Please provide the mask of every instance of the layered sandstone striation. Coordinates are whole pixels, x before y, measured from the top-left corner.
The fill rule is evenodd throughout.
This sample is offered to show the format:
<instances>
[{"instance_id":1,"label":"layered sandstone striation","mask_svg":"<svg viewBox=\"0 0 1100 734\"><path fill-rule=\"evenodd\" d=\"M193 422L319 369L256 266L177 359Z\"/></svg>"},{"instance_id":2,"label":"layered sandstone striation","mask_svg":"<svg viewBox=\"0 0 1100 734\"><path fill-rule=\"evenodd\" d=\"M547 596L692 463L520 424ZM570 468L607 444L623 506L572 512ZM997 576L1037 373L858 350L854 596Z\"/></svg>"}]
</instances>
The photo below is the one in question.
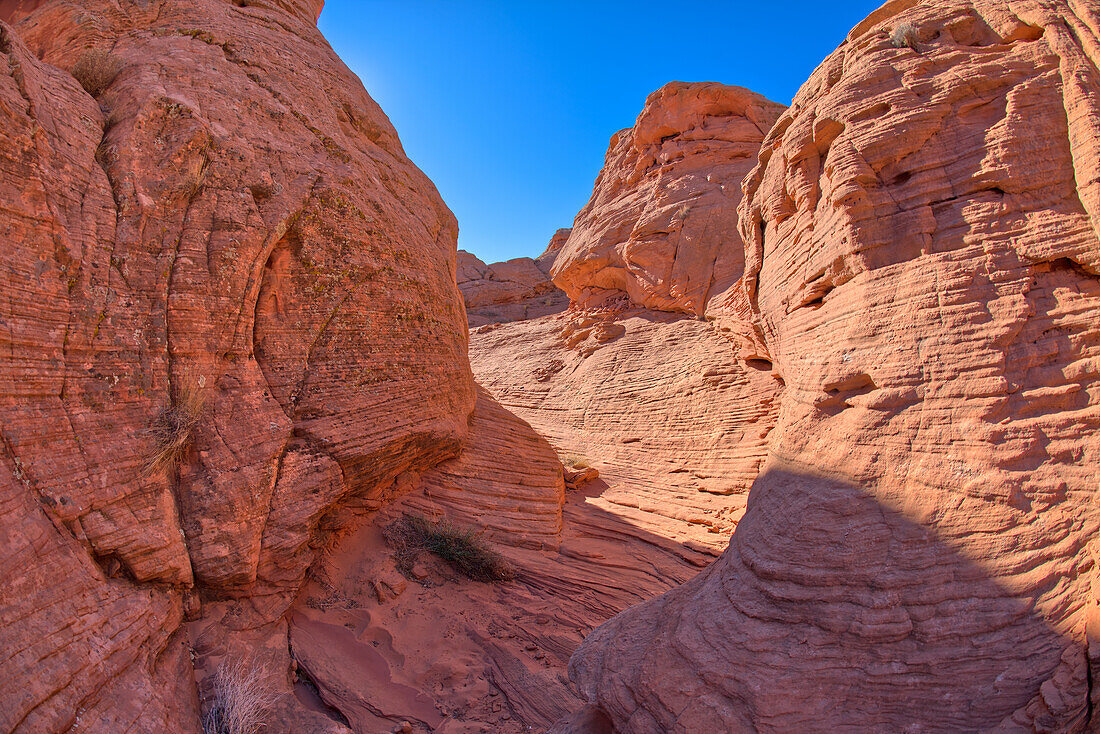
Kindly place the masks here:
<instances>
[{"instance_id":1,"label":"layered sandstone striation","mask_svg":"<svg viewBox=\"0 0 1100 734\"><path fill-rule=\"evenodd\" d=\"M457 279L467 310L470 327L535 318L559 312L568 307L568 298L550 279L550 272L558 253L569 235L570 229L560 229L554 235L544 253L535 259L524 257L487 265L471 253L462 250L458 251Z\"/></svg>"},{"instance_id":2,"label":"layered sandstone striation","mask_svg":"<svg viewBox=\"0 0 1100 734\"><path fill-rule=\"evenodd\" d=\"M544 728L584 705L564 682L564 661L583 635L618 612L691 577L720 553L744 511L746 495L764 460L780 385L767 364L740 362L725 335L710 323L632 302L625 293L606 291L594 303L577 302L560 314L479 325L471 308L470 360L482 387L466 453L425 475L425 488L384 511L383 518L405 513L444 517L479 528L508 555L518 570L517 579L494 591L458 581L429 563L405 582L393 569L374 528L366 528L340 545L327 559L334 566L328 577L383 578L381 593L352 580L332 595L323 585L308 585L290 626L296 654L321 686L324 699L350 717L369 710L382 719L361 718L362 726L380 729L403 711L423 711L426 698L458 725L479 724L505 733ZM368 640L378 655L371 686L356 687L338 672L341 628L352 629L360 647ZM532 427L550 442L570 477L589 477L569 490L559 516L549 513L547 477L538 443L523 438ZM719 256L726 289L741 275L741 241L716 238L708 243L720 252L734 243L736 257ZM728 174L704 145L676 160L682 171L704 169L709 163ZM599 710L586 710L563 727L597 727L607 722ZM550 260L568 247L561 232L540 260ZM513 516L516 501L534 493L545 498L536 504L524 501ZM535 531L560 518L555 536ZM446 691L432 684L443 675L453 683ZM617 215L610 209L591 212L594 220ZM757 130L753 152L765 135Z\"/></svg>"},{"instance_id":3,"label":"layered sandstone striation","mask_svg":"<svg viewBox=\"0 0 1100 734\"><path fill-rule=\"evenodd\" d=\"M4 304L0 318L0 525L0 558L9 575L0 596L0 674L14 683L2 697L0 730L193 731L198 725L195 682L180 626L185 613L197 618L213 597L252 598L259 614L250 624L277 619L292 599L320 543L359 512L378 508L394 491L396 481L458 454L475 401L462 304L455 282L456 223L429 180L407 160L391 124L314 27L321 1L238 3L204 0L122 5L104 2L8 3L0 30L4 208L0 220L8 244L0 254Z\"/></svg>"},{"instance_id":4,"label":"layered sandstone striation","mask_svg":"<svg viewBox=\"0 0 1100 734\"><path fill-rule=\"evenodd\" d=\"M355 731L390 731L407 720L416 731L482 729L505 733L541 731L585 705L565 679L567 661L585 635L612 616L690 579L720 554L744 510L746 495L763 462L779 384L769 369L741 365L726 340L712 325L681 315L625 306L621 309L588 310L477 328L471 332L471 364L485 389L480 391L463 454L426 472L412 492L381 510L372 523L338 541L315 566L289 617L289 639L301 677L313 681L324 704L341 713ZM405 514L471 529L482 542L505 555L517 572L513 581L492 585L467 580L426 552L403 575L385 531ZM562 461L570 474L598 471L600 476L562 494ZM568 726L597 726L603 714L589 710Z\"/></svg>"},{"instance_id":5,"label":"layered sandstone striation","mask_svg":"<svg viewBox=\"0 0 1100 734\"><path fill-rule=\"evenodd\" d=\"M445 516L454 522L490 531L497 542L538 547L556 547L560 538L565 487L562 464L553 447L525 421L506 409L485 390L479 387L477 403L470 420L470 438L459 457L442 463L425 473L420 482L421 491L407 503L410 508L428 516Z\"/></svg>"},{"instance_id":6,"label":"layered sandstone striation","mask_svg":"<svg viewBox=\"0 0 1100 734\"><path fill-rule=\"evenodd\" d=\"M592 501L599 491L569 492L562 510L563 526L556 548L495 544L508 535L489 529L494 545L517 569L516 579L499 585L465 580L439 559L424 553L408 578L397 571L382 530L402 515L423 513L423 499L414 493L384 508L374 521L340 540L308 580L289 618L289 637L300 675L315 682L321 701L346 717L355 731L388 732L408 721L415 731L488 731L512 734L543 730L583 705L564 674L569 657L589 631L616 613L686 581L715 556L706 548L695 549L638 527L634 520L644 512L608 512Z\"/></svg>"},{"instance_id":7,"label":"layered sandstone striation","mask_svg":"<svg viewBox=\"0 0 1100 734\"><path fill-rule=\"evenodd\" d=\"M812 76L766 138L739 211L747 266L739 297L755 329L742 354L768 359L783 385L766 463L749 496L748 509L723 556L689 584L613 619L590 636L571 661L572 675L584 693L622 732L781 731L816 729L1082 731L1095 725L1097 649L1098 425L1100 421L1100 243L1097 235L1100 13L1083 2L890 2L858 26Z\"/></svg>"},{"instance_id":8,"label":"layered sandstone striation","mask_svg":"<svg viewBox=\"0 0 1100 734\"><path fill-rule=\"evenodd\" d=\"M640 510L643 528L721 549L744 509L745 499L765 457L779 383L769 370L743 365L714 327L686 316L627 307L622 310L588 311L473 330L469 358L482 386L552 442L567 465L596 468L604 486L592 501L610 513Z\"/></svg>"},{"instance_id":9,"label":"layered sandstone striation","mask_svg":"<svg viewBox=\"0 0 1100 734\"><path fill-rule=\"evenodd\" d=\"M741 195L739 182L751 168L763 137L783 108L741 88L711 83L670 83L650 96L634 127L616 134L588 205L578 214L573 231L560 231L540 260L553 253L553 278L573 299L569 311L546 318L473 329L470 356L478 380L494 397L549 438L568 464L595 468L607 486L594 501L610 512L637 511L644 527L704 546L722 546L744 508L744 499L764 459L779 384L765 367L739 361L717 328L688 317L704 315L708 301L714 301L725 328L740 333L751 328L725 306L725 295L743 274L744 249L736 232L736 207Z\"/></svg>"},{"instance_id":10,"label":"layered sandstone striation","mask_svg":"<svg viewBox=\"0 0 1100 734\"><path fill-rule=\"evenodd\" d=\"M738 279L743 268L743 249L738 235L736 209L741 197L740 182L754 165L761 140L785 108L743 88L713 83L671 82L650 95L634 126L613 135L591 198L575 219L573 230L557 258L553 272L554 282L579 306L594 306L609 296L625 293L637 306L703 317L710 302Z\"/></svg>"}]
</instances>

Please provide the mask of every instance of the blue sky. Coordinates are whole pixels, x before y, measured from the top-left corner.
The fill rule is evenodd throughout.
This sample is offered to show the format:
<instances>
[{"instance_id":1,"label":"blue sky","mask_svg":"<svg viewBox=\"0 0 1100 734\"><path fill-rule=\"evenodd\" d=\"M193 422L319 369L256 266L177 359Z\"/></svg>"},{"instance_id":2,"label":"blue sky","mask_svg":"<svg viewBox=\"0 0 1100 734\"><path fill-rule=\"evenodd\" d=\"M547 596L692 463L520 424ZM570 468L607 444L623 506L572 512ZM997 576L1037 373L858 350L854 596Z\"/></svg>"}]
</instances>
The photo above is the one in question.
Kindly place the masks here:
<instances>
[{"instance_id":1,"label":"blue sky","mask_svg":"<svg viewBox=\"0 0 1100 734\"><path fill-rule=\"evenodd\" d=\"M539 254L557 228L568 227L589 196L612 133L633 123L648 94L669 81L713 81L744 86L786 105L809 74L881 0L754 2L674 3L524 0L471 2L436 0L327 0L318 24L335 50L358 76L395 125L408 155L433 180L460 223L459 245L489 262Z\"/></svg>"}]
</instances>

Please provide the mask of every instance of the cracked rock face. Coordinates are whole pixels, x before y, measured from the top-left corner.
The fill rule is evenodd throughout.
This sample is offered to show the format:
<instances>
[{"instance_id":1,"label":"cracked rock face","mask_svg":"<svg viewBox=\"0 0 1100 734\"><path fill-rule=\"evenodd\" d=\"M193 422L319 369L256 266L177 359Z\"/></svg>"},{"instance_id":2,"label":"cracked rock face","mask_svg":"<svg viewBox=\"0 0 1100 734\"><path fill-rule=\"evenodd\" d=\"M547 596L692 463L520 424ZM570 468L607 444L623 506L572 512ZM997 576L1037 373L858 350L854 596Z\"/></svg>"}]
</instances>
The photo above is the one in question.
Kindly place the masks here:
<instances>
[{"instance_id":1,"label":"cracked rock face","mask_svg":"<svg viewBox=\"0 0 1100 734\"><path fill-rule=\"evenodd\" d=\"M428 179L409 162L389 121L326 44L314 24L322 2L103 2L6 3L0 33L5 72L0 78L3 187L0 335L0 555L9 580L0 593L0 674L20 683L0 698L0 730L61 731L76 723L91 730L188 731L198 724L189 664L177 634L186 595L267 595L273 617L288 603L309 563L320 527L338 505L376 503L397 476L424 470L458 453L476 397L466 355L465 318L455 280L456 223Z\"/></svg>"},{"instance_id":2,"label":"cracked rock face","mask_svg":"<svg viewBox=\"0 0 1100 734\"><path fill-rule=\"evenodd\" d=\"M617 731L979 730L1080 731L1088 728L1097 667L1097 578L1100 314L1100 172L1097 153L1100 125L1100 14L1094 4L1071 2L904 2L890 2L853 30L845 43L819 67L766 138L738 213L747 256L743 295L756 328L752 353L769 359L784 384L766 463L749 496L747 511L722 558L687 585L618 616L592 634L572 659L572 674L588 698L612 719Z\"/></svg>"},{"instance_id":3,"label":"cracked rock face","mask_svg":"<svg viewBox=\"0 0 1100 734\"><path fill-rule=\"evenodd\" d=\"M597 305L611 295L625 292L637 306L703 317L710 298L726 289L741 275L743 250L736 228L741 181L754 164L761 140L784 108L746 89L714 83L671 82L650 95L634 126L614 134L591 198L576 217L573 230L557 258L552 272L554 281L579 306Z\"/></svg>"}]
</instances>

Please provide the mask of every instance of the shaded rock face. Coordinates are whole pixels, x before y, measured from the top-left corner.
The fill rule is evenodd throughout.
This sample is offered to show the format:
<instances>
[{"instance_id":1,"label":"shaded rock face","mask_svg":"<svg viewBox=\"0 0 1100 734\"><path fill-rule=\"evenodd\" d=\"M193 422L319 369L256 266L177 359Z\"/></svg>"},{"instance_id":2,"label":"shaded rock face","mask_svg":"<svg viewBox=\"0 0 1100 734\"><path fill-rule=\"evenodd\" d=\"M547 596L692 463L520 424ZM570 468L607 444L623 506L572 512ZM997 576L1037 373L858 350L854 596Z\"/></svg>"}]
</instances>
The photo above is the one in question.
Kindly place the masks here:
<instances>
[{"instance_id":1,"label":"shaded rock face","mask_svg":"<svg viewBox=\"0 0 1100 734\"><path fill-rule=\"evenodd\" d=\"M569 234L570 229L561 229L556 232L545 252L536 259L525 257L487 265L471 253L461 250L458 254L457 282L464 298L470 327L476 327L492 323L502 323L539 317L560 312L568 306L568 298L550 279L549 275L557 255Z\"/></svg>"},{"instance_id":2,"label":"shaded rock face","mask_svg":"<svg viewBox=\"0 0 1100 734\"><path fill-rule=\"evenodd\" d=\"M572 231L553 268L553 280L578 306L596 305L613 293L626 293L637 306L701 316L706 312L708 299L733 284L742 272L744 251L737 233L736 209L741 197L740 182L753 166L761 141L784 107L742 88L718 84L672 82L650 95L635 125L613 136L591 198L577 216Z\"/></svg>"},{"instance_id":3,"label":"shaded rock face","mask_svg":"<svg viewBox=\"0 0 1100 734\"><path fill-rule=\"evenodd\" d=\"M1097 239L1100 12L1075 2L888 3L855 29L808 81L765 140L738 213L747 256L742 301L756 332L745 352L769 358L784 384L767 461L749 496L748 509L724 555L691 583L609 621L587 639L570 664L582 691L624 732L830 729L951 731L985 729L1080 731L1089 727L1090 669L1096 691L1097 505L1100 326L1100 244Z\"/></svg>"},{"instance_id":4,"label":"shaded rock face","mask_svg":"<svg viewBox=\"0 0 1100 734\"><path fill-rule=\"evenodd\" d=\"M177 629L186 603L193 615L206 595L260 597L266 618L278 617L296 591L322 532L338 530L338 506L376 506L398 476L420 472L458 453L475 400L460 295L455 286L456 223L428 179L408 161L388 120L330 49L314 25L321 2L187 2L120 5L107 2L21 4L0 28L5 73L0 78L4 247L0 259L5 304L0 315L0 499L0 559L10 575L0 594L0 674L16 683L1 697L0 729L7 730L187 731L197 727L194 681Z\"/></svg>"},{"instance_id":5,"label":"shaded rock face","mask_svg":"<svg viewBox=\"0 0 1100 734\"><path fill-rule=\"evenodd\" d=\"M489 529L494 541L536 547L556 547L562 528L562 506L565 488L561 461L549 443L526 422L506 409L485 390L479 388L477 404L471 417L470 438L459 457L442 463L424 474L421 481L421 494L414 495L406 504L428 516L446 515L461 525Z\"/></svg>"}]
</instances>

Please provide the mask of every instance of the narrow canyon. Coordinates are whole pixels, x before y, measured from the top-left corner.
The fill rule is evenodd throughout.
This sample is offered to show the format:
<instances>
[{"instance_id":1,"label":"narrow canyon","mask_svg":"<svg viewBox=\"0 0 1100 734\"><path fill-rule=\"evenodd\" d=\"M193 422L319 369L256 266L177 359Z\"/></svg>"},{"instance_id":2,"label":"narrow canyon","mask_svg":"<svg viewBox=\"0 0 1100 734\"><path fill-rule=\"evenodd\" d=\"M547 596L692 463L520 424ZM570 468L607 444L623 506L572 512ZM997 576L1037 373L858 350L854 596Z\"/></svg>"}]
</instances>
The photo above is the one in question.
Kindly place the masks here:
<instances>
[{"instance_id":1,"label":"narrow canyon","mask_svg":"<svg viewBox=\"0 0 1100 734\"><path fill-rule=\"evenodd\" d=\"M1096 0L891 0L856 26L785 107L747 89L718 82L671 82L641 100L636 124L613 135L589 202L534 256L489 264L457 248L458 223L429 178L408 159L394 126L316 28L324 0L0 0L0 235L0 678L0 732L500 733L1100 731L1100 3ZM501 564L491 578L468 578L416 537L443 529ZM230 729L225 671L236 671L262 694L262 726Z\"/></svg>"}]
</instances>

